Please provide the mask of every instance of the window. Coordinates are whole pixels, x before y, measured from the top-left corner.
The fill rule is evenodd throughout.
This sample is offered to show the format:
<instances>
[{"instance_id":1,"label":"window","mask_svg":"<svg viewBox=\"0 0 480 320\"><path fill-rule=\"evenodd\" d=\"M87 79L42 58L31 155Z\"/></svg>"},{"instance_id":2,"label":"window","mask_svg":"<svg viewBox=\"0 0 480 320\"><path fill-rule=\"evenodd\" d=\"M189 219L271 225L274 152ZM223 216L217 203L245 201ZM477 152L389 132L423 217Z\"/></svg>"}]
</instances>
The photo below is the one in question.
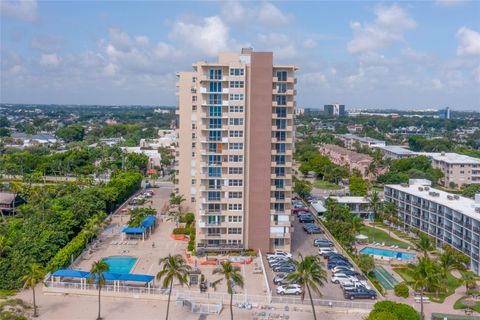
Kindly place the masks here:
<instances>
[{"instance_id":1,"label":"window","mask_svg":"<svg viewBox=\"0 0 480 320\"><path fill-rule=\"evenodd\" d=\"M241 199L242 197L242 192L229 192L228 194L228 198L233 199Z\"/></svg>"},{"instance_id":2,"label":"window","mask_svg":"<svg viewBox=\"0 0 480 320\"><path fill-rule=\"evenodd\" d=\"M192 83L195 83L197 81L197 77L192 77Z\"/></svg>"},{"instance_id":3,"label":"window","mask_svg":"<svg viewBox=\"0 0 480 320\"><path fill-rule=\"evenodd\" d=\"M284 204L282 203L274 203L274 208L275 212L284 212L285 208Z\"/></svg>"},{"instance_id":4,"label":"window","mask_svg":"<svg viewBox=\"0 0 480 320\"><path fill-rule=\"evenodd\" d=\"M284 184L285 186L284 181L286 180L280 179L274 179L274 184L276 188L284 188Z\"/></svg>"},{"instance_id":5,"label":"window","mask_svg":"<svg viewBox=\"0 0 480 320\"><path fill-rule=\"evenodd\" d=\"M221 117L222 115L222 107L220 106L210 106L209 109L209 116L212 117Z\"/></svg>"},{"instance_id":6,"label":"window","mask_svg":"<svg viewBox=\"0 0 480 320\"><path fill-rule=\"evenodd\" d=\"M192 142L192 148L193 150L196 146L196 143L194 142Z\"/></svg>"},{"instance_id":7,"label":"window","mask_svg":"<svg viewBox=\"0 0 480 320\"><path fill-rule=\"evenodd\" d=\"M229 155L229 162L243 162L243 155Z\"/></svg>"},{"instance_id":8,"label":"window","mask_svg":"<svg viewBox=\"0 0 480 320\"><path fill-rule=\"evenodd\" d=\"M242 241L240 240L234 240L236 239L231 240L229 239L227 243L229 244L236 245L241 245L242 243Z\"/></svg>"},{"instance_id":9,"label":"window","mask_svg":"<svg viewBox=\"0 0 480 320\"><path fill-rule=\"evenodd\" d=\"M285 163L285 155L276 155L275 157L275 161L277 165L284 165Z\"/></svg>"},{"instance_id":10,"label":"window","mask_svg":"<svg viewBox=\"0 0 480 320\"><path fill-rule=\"evenodd\" d=\"M281 238L275 238L274 241L274 246L284 246L284 243L285 239Z\"/></svg>"},{"instance_id":11,"label":"window","mask_svg":"<svg viewBox=\"0 0 480 320\"><path fill-rule=\"evenodd\" d=\"M209 191L207 197L209 201L219 201L220 199L220 192L218 191Z\"/></svg>"},{"instance_id":12,"label":"window","mask_svg":"<svg viewBox=\"0 0 480 320\"><path fill-rule=\"evenodd\" d=\"M196 139L196 133L194 132L193 131L191 137L192 135L192 139Z\"/></svg>"},{"instance_id":13,"label":"window","mask_svg":"<svg viewBox=\"0 0 480 320\"><path fill-rule=\"evenodd\" d=\"M287 71L276 71L276 76L278 81L287 81Z\"/></svg>"},{"instance_id":14,"label":"window","mask_svg":"<svg viewBox=\"0 0 480 320\"><path fill-rule=\"evenodd\" d=\"M207 211L210 213L216 213L221 211L221 207L220 204L208 204Z\"/></svg>"},{"instance_id":15,"label":"window","mask_svg":"<svg viewBox=\"0 0 480 320\"><path fill-rule=\"evenodd\" d=\"M221 141L221 131L209 131L209 134L208 141Z\"/></svg>"},{"instance_id":16,"label":"window","mask_svg":"<svg viewBox=\"0 0 480 320\"><path fill-rule=\"evenodd\" d=\"M196 183L196 179L192 179L191 182L192 185L195 185Z\"/></svg>"},{"instance_id":17,"label":"window","mask_svg":"<svg viewBox=\"0 0 480 320\"><path fill-rule=\"evenodd\" d=\"M230 167L229 170L229 174L243 174L243 168Z\"/></svg>"},{"instance_id":18,"label":"window","mask_svg":"<svg viewBox=\"0 0 480 320\"><path fill-rule=\"evenodd\" d=\"M217 167L209 167L208 170L208 176L211 177L220 177L221 175L221 168Z\"/></svg>"},{"instance_id":19,"label":"window","mask_svg":"<svg viewBox=\"0 0 480 320\"><path fill-rule=\"evenodd\" d=\"M231 211L238 211L242 210L242 204L228 204L228 210Z\"/></svg>"},{"instance_id":20,"label":"window","mask_svg":"<svg viewBox=\"0 0 480 320\"><path fill-rule=\"evenodd\" d=\"M231 68L230 71L230 76L243 76L244 74L244 69L238 68Z\"/></svg>"},{"instance_id":21,"label":"window","mask_svg":"<svg viewBox=\"0 0 480 320\"><path fill-rule=\"evenodd\" d=\"M276 86L276 91L279 93L286 93L287 89L287 84L285 83L277 83Z\"/></svg>"},{"instance_id":22,"label":"window","mask_svg":"<svg viewBox=\"0 0 480 320\"><path fill-rule=\"evenodd\" d=\"M197 111L197 105L192 105L192 111Z\"/></svg>"},{"instance_id":23,"label":"window","mask_svg":"<svg viewBox=\"0 0 480 320\"><path fill-rule=\"evenodd\" d=\"M196 130L196 124L193 123L192 126L192 130Z\"/></svg>"},{"instance_id":24,"label":"window","mask_svg":"<svg viewBox=\"0 0 480 320\"><path fill-rule=\"evenodd\" d=\"M212 92L222 92L222 83L220 82L210 82L209 85L209 91Z\"/></svg>"},{"instance_id":25,"label":"window","mask_svg":"<svg viewBox=\"0 0 480 320\"><path fill-rule=\"evenodd\" d=\"M230 106L229 108L229 112L232 112L239 113L244 111L244 107L242 106Z\"/></svg>"},{"instance_id":26,"label":"window","mask_svg":"<svg viewBox=\"0 0 480 320\"><path fill-rule=\"evenodd\" d=\"M278 130L279 129L286 129L286 125L287 123L286 119L276 119L275 124Z\"/></svg>"},{"instance_id":27,"label":"window","mask_svg":"<svg viewBox=\"0 0 480 320\"><path fill-rule=\"evenodd\" d=\"M219 155L209 155L208 158L208 165L221 165L222 161L221 160L221 156Z\"/></svg>"},{"instance_id":28,"label":"window","mask_svg":"<svg viewBox=\"0 0 480 320\"><path fill-rule=\"evenodd\" d=\"M277 95L276 97L275 95L275 100L279 106L282 105L286 105L287 100L287 96L283 95Z\"/></svg>"},{"instance_id":29,"label":"window","mask_svg":"<svg viewBox=\"0 0 480 320\"><path fill-rule=\"evenodd\" d=\"M242 229L240 228L228 228L228 234L242 234Z\"/></svg>"},{"instance_id":30,"label":"window","mask_svg":"<svg viewBox=\"0 0 480 320\"><path fill-rule=\"evenodd\" d=\"M222 95L220 94L209 94L208 103L209 104L216 104L221 105L222 103Z\"/></svg>"},{"instance_id":31,"label":"window","mask_svg":"<svg viewBox=\"0 0 480 320\"><path fill-rule=\"evenodd\" d=\"M286 147L287 146L283 143L278 143L276 144L275 145L275 149L277 152L278 153L285 153Z\"/></svg>"},{"instance_id":32,"label":"window","mask_svg":"<svg viewBox=\"0 0 480 320\"><path fill-rule=\"evenodd\" d=\"M277 177L278 176L285 176L285 168L283 167L276 167L275 166L274 171Z\"/></svg>"},{"instance_id":33,"label":"window","mask_svg":"<svg viewBox=\"0 0 480 320\"><path fill-rule=\"evenodd\" d=\"M208 189L213 190L220 190L222 185L222 180L218 179L209 179L208 182Z\"/></svg>"},{"instance_id":34,"label":"window","mask_svg":"<svg viewBox=\"0 0 480 320\"><path fill-rule=\"evenodd\" d=\"M221 80L222 78L222 70L220 69L210 69L209 72L209 79L212 80Z\"/></svg>"},{"instance_id":35,"label":"window","mask_svg":"<svg viewBox=\"0 0 480 320\"><path fill-rule=\"evenodd\" d=\"M244 81L230 81L230 88L244 88Z\"/></svg>"},{"instance_id":36,"label":"window","mask_svg":"<svg viewBox=\"0 0 480 320\"><path fill-rule=\"evenodd\" d=\"M287 113L287 109L284 107L277 107L276 109L276 113L277 117L282 118L286 118Z\"/></svg>"},{"instance_id":37,"label":"window","mask_svg":"<svg viewBox=\"0 0 480 320\"><path fill-rule=\"evenodd\" d=\"M229 146L229 150L243 150L243 143L230 143Z\"/></svg>"},{"instance_id":38,"label":"window","mask_svg":"<svg viewBox=\"0 0 480 320\"><path fill-rule=\"evenodd\" d=\"M213 119L209 119L209 124L208 128L211 129L221 129L222 127L222 119L219 119L215 118Z\"/></svg>"},{"instance_id":39,"label":"window","mask_svg":"<svg viewBox=\"0 0 480 320\"><path fill-rule=\"evenodd\" d=\"M230 94L230 100L233 101L240 101L244 100L244 94Z\"/></svg>"},{"instance_id":40,"label":"window","mask_svg":"<svg viewBox=\"0 0 480 320\"><path fill-rule=\"evenodd\" d=\"M234 131L229 131L229 137L243 137L243 131L239 130L232 130Z\"/></svg>"},{"instance_id":41,"label":"window","mask_svg":"<svg viewBox=\"0 0 480 320\"><path fill-rule=\"evenodd\" d=\"M229 186L243 186L243 180L239 179L230 179L229 182Z\"/></svg>"},{"instance_id":42,"label":"window","mask_svg":"<svg viewBox=\"0 0 480 320\"><path fill-rule=\"evenodd\" d=\"M197 100L197 96L192 96L192 102L196 102Z\"/></svg>"},{"instance_id":43,"label":"window","mask_svg":"<svg viewBox=\"0 0 480 320\"><path fill-rule=\"evenodd\" d=\"M243 125L243 120L245 119L241 118L229 118L229 125Z\"/></svg>"},{"instance_id":44,"label":"window","mask_svg":"<svg viewBox=\"0 0 480 320\"><path fill-rule=\"evenodd\" d=\"M284 200L285 198L285 192L283 191L274 191L274 198L277 200Z\"/></svg>"},{"instance_id":45,"label":"window","mask_svg":"<svg viewBox=\"0 0 480 320\"><path fill-rule=\"evenodd\" d=\"M191 202L193 203L197 202L196 201L195 197L191 197Z\"/></svg>"},{"instance_id":46,"label":"window","mask_svg":"<svg viewBox=\"0 0 480 320\"><path fill-rule=\"evenodd\" d=\"M242 222L242 216L228 216L228 222Z\"/></svg>"}]
</instances>

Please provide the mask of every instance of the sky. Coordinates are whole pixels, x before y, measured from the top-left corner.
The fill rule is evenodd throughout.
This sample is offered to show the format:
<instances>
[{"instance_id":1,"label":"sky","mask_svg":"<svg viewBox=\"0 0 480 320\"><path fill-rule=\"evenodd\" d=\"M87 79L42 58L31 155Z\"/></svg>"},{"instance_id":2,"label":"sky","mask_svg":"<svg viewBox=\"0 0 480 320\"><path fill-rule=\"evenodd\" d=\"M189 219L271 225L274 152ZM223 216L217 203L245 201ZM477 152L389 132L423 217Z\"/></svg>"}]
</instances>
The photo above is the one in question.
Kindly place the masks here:
<instances>
[{"instance_id":1,"label":"sky","mask_svg":"<svg viewBox=\"0 0 480 320\"><path fill-rule=\"evenodd\" d=\"M12 103L176 105L176 71L190 71L192 63L199 61L215 61L219 52L231 51L238 52L243 47L253 47L255 51L273 51L275 63L298 65L297 103L299 107L318 108L331 103L343 103L349 108L442 108L446 106L458 110L480 110L480 1L453 0L380 2L366 1L190 1L21 1L1 0L0 41L1 66L0 103Z\"/></svg>"}]
</instances>

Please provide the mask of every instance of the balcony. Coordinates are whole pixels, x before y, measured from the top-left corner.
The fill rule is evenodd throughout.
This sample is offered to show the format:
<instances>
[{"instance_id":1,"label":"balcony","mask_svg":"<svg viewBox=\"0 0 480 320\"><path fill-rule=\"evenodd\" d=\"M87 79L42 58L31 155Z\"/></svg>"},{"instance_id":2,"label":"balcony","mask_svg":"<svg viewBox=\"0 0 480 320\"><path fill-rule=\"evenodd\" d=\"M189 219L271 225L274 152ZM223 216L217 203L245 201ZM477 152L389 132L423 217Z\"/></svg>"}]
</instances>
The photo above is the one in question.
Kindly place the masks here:
<instances>
[{"instance_id":1,"label":"balcony","mask_svg":"<svg viewBox=\"0 0 480 320\"><path fill-rule=\"evenodd\" d=\"M291 238L291 234L289 233L270 233L270 238L277 239L289 239Z\"/></svg>"}]
</instances>

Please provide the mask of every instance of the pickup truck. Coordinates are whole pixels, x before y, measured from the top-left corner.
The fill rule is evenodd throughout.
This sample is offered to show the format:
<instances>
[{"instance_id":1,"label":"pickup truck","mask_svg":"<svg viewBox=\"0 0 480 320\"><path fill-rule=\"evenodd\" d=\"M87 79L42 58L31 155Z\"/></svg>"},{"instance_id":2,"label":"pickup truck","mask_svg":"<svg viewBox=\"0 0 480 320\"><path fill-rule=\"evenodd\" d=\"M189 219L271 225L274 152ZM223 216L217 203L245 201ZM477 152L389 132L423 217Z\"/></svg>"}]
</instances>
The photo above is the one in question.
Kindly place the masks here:
<instances>
[{"instance_id":1,"label":"pickup truck","mask_svg":"<svg viewBox=\"0 0 480 320\"><path fill-rule=\"evenodd\" d=\"M362 289L371 290L371 288L366 281L352 279L350 283L346 282L341 283L341 286L344 291L349 290Z\"/></svg>"},{"instance_id":2,"label":"pickup truck","mask_svg":"<svg viewBox=\"0 0 480 320\"><path fill-rule=\"evenodd\" d=\"M275 251L271 253L267 253L266 258L267 256L267 259L278 257L292 258L291 257L293 256L290 253L279 250L275 250Z\"/></svg>"}]
</instances>

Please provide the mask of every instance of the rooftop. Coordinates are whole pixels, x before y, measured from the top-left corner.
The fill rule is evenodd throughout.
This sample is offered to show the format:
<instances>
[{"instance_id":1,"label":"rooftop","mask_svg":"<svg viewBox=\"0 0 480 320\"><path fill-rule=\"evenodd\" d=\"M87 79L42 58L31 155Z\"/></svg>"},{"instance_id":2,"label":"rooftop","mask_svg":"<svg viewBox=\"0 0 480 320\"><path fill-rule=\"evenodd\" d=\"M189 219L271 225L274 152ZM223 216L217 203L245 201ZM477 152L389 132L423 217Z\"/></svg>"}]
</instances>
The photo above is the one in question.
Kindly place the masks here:
<instances>
[{"instance_id":1,"label":"rooftop","mask_svg":"<svg viewBox=\"0 0 480 320\"><path fill-rule=\"evenodd\" d=\"M337 201L339 203L344 204L353 203L357 203L368 204L369 202L369 200L367 198L359 196L331 196L330 198Z\"/></svg>"},{"instance_id":2,"label":"rooftop","mask_svg":"<svg viewBox=\"0 0 480 320\"><path fill-rule=\"evenodd\" d=\"M440 161L445 162L451 164L480 164L480 159L468 156L455 153L434 153L424 152L420 152L416 154L427 156L437 161Z\"/></svg>"},{"instance_id":3,"label":"rooftop","mask_svg":"<svg viewBox=\"0 0 480 320\"><path fill-rule=\"evenodd\" d=\"M378 146L377 148L397 154L404 155L413 155L417 153L407 149L403 146L397 145L393 145L389 146Z\"/></svg>"},{"instance_id":4,"label":"rooftop","mask_svg":"<svg viewBox=\"0 0 480 320\"><path fill-rule=\"evenodd\" d=\"M422 198L427 200L449 208L453 210L480 221L480 213L475 213L475 201L472 199L460 196L458 196L458 199L451 199L455 194L450 193L437 189L429 187L428 190L425 190L426 185L418 183L413 184L395 185L385 185L387 187L410 194L411 195Z\"/></svg>"},{"instance_id":5,"label":"rooftop","mask_svg":"<svg viewBox=\"0 0 480 320\"><path fill-rule=\"evenodd\" d=\"M372 161L372 157L368 155L355 152L351 150L346 149L346 148L331 144L326 144L319 148L322 149L322 148L327 151L331 151L341 155L344 156L348 156L350 160L355 162L366 161Z\"/></svg>"},{"instance_id":6,"label":"rooftop","mask_svg":"<svg viewBox=\"0 0 480 320\"><path fill-rule=\"evenodd\" d=\"M362 137L352 134L343 134L339 135L342 136L348 139L353 139L364 142L369 142L379 144L384 144L385 142L386 141L376 139L369 137Z\"/></svg>"}]
</instances>

